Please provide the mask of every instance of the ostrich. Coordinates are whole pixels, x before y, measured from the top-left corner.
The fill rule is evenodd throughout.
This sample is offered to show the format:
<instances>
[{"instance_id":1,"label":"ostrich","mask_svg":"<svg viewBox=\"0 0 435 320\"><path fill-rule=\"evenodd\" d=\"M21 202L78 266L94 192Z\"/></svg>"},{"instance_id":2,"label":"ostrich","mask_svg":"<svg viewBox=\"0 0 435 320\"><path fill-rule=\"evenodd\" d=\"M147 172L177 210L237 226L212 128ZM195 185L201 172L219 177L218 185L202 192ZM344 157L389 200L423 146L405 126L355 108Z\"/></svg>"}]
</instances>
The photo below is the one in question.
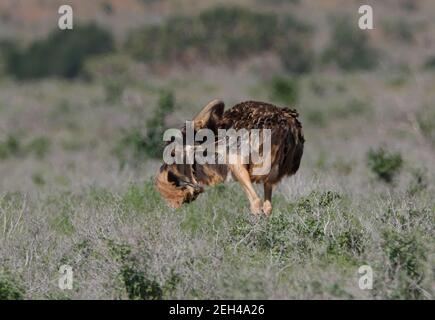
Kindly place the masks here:
<instances>
[{"instance_id":1,"label":"ostrich","mask_svg":"<svg viewBox=\"0 0 435 320\"><path fill-rule=\"evenodd\" d=\"M205 106L193 120L195 132L202 129L210 129L215 133L220 129L246 129L249 133L253 129L270 129L271 136L269 157L270 163L270 169L267 173L259 175L254 174L254 169L261 164L244 161L239 157L235 163L213 164L200 164L195 162L191 164L163 164L157 174L155 181L157 189L170 207L177 208L196 199L198 195L204 192L204 186L212 186L226 181L228 177L232 177L239 182L249 201L251 213L258 215L262 212L268 216L272 211L272 190L280 181L283 177L295 174L299 168L303 152L304 138L301 124L296 110L287 108L281 108L265 102L249 101L239 103L224 112L224 103L219 100L213 100ZM264 202L260 198L253 187L253 183L262 183L264 190ZM181 133L186 134L185 126Z\"/></svg>"}]
</instances>

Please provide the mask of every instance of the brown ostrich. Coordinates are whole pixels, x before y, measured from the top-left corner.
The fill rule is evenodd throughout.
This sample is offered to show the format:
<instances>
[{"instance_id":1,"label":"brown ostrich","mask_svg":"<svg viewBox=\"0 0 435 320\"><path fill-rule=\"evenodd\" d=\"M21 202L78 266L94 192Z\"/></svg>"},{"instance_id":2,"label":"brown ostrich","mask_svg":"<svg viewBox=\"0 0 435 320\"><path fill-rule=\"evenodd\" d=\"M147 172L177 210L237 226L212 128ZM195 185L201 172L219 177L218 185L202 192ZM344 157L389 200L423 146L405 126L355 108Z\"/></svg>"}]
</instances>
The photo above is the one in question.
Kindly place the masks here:
<instances>
[{"instance_id":1,"label":"brown ostrich","mask_svg":"<svg viewBox=\"0 0 435 320\"><path fill-rule=\"evenodd\" d=\"M250 203L250 209L253 214L263 213L269 215L272 210L272 190L280 181L283 177L295 174L299 167L303 152L304 140L301 124L298 119L298 114L296 110L287 108L280 108L268 103L253 101L242 102L224 112L224 103L219 100L213 100L203 108L193 120L195 132L204 128L210 129L215 133L220 129L245 129L249 132L253 129L270 129L271 137L271 146L269 154L270 159L270 169L267 173L260 175L253 175L254 168L263 165L259 163L248 163L239 157L235 163L221 164L199 164L195 162L191 164L162 164L156 178L156 188L171 207L178 208L184 203L188 203L196 199L198 195L204 191L203 187L225 182L230 175L239 182L247 196ZM260 199L251 183L262 183L264 187L264 202ZM184 127L181 132L185 135L186 131ZM264 140L259 140L261 145ZM194 147L202 146L199 144Z\"/></svg>"}]
</instances>

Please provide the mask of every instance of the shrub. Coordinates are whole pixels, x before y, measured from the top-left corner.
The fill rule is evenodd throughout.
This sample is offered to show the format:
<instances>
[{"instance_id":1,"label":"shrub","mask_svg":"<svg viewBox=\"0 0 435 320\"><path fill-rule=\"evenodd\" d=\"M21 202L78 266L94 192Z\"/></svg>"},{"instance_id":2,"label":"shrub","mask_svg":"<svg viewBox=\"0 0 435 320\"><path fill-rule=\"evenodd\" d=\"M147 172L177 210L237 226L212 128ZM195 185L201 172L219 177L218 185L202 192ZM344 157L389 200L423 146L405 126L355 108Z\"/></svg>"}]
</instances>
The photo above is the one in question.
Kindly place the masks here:
<instances>
[{"instance_id":1,"label":"shrub","mask_svg":"<svg viewBox=\"0 0 435 320\"><path fill-rule=\"evenodd\" d=\"M159 283L153 279L147 278L145 273L130 265L126 265L121 268L120 274L124 283L129 299L136 300L140 299L145 300L159 300L163 299L163 292L161 287Z\"/></svg>"},{"instance_id":2,"label":"shrub","mask_svg":"<svg viewBox=\"0 0 435 320\"><path fill-rule=\"evenodd\" d=\"M40 159L44 158L49 151L50 147L50 140L45 137L37 137L32 140L27 144L22 144L20 140L17 136L13 135L9 135L4 141L0 141L0 159L6 159L12 157L16 157L27 156L32 154Z\"/></svg>"},{"instance_id":3,"label":"shrub","mask_svg":"<svg viewBox=\"0 0 435 320\"><path fill-rule=\"evenodd\" d=\"M425 275L424 270L424 264L426 259L424 246L418 238L415 233L400 233L394 230L388 230L383 232L383 249L387 259L387 266L388 279L394 287L391 298L419 299L423 297L420 287Z\"/></svg>"},{"instance_id":4,"label":"shrub","mask_svg":"<svg viewBox=\"0 0 435 320\"><path fill-rule=\"evenodd\" d=\"M288 106L292 106L297 102L298 98L298 85L297 81L290 78L282 77L275 77L271 82L271 95L271 99L282 103Z\"/></svg>"},{"instance_id":5,"label":"shrub","mask_svg":"<svg viewBox=\"0 0 435 320\"><path fill-rule=\"evenodd\" d=\"M343 256L351 252L352 256L359 255L364 252L364 241L365 239L363 234L357 227L352 227L349 229L341 232L334 237L330 236L328 239L328 243L327 250L328 254L334 254L338 256Z\"/></svg>"},{"instance_id":6,"label":"shrub","mask_svg":"<svg viewBox=\"0 0 435 320\"><path fill-rule=\"evenodd\" d=\"M50 33L47 38L35 41L27 48L22 50L18 49L11 50L7 58L7 71L13 75L20 79L25 79L38 78L50 76L57 76L69 78L76 77L81 71L85 59L93 55L109 52L113 50L113 40L110 33L93 24L82 26L76 26L72 31L62 31L56 30Z\"/></svg>"},{"instance_id":7,"label":"shrub","mask_svg":"<svg viewBox=\"0 0 435 320\"><path fill-rule=\"evenodd\" d=\"M313 243L317 244L322 243L328 244L328 252L336 252L342 254L347 251L362 252L362 235L353 227L349 230L342 231L337 239L330 239L325 232L325 224L327 224L327 216L336 216L333 212L334 208L339 204L342 196L336 192L332 191L320 192L313 192L288 206L287 210L274 214L264 222L264 228L258 232L256 234L248 224L242 220L238 220L235 227L232 231L232 236L239 238L244 238L251 232L254 243L261 249L271 250L282 253L287 253L291 250L295 250L294 244L296 239L299 249L303 255L311 253ZM314 242L306 241L311 238Z\"/></svg>"},{"instance_id":8,"label":"shrub","mask_svg":"<svg viewBox=\"0 0 435 320\"><path fill-rule=\"evenodd\" d=\"M119 162L121 168L123 168L126 164L130 164L136 166L141 162L145 160L146 156L146 144L145 137L140 130L136 128L123 131L121 139L118 142L113 151Z\"/></svg>"},{"instance_id":9,"label":"shrub","mask_svg":"<svg viewBox=\"0 0 435 320\"><path fill-rule=\"evenodd\" d=\"M295 41L286 41L286 43L278 49L278 53L285 70L291 73L297 74L301 74L309 72L312 69L314 61L314 54L308 44L301 40Z\"/></svg>"},{"instance_id":10,"label":"shrub","mask_svg":"<svg viewBox=\"0 0 435 320\"><path fill-rule=\"evenodd\" d=\"M367 155L367 162L369 167L376 176L383 181L387 183L391 183L394 177L398 174L401 169L403 164L403 160L400 153L395 153L387 151L383 148L378 148L380 149L374 150L370 149Z\"/></svg>"},{"instance_id":11,"label":"shrub","mask_svg":"<svg viewBox=\"0 0 435 320\"><path fill-rule=\"evenodd\" d=\"M174 108L175 103L173 94L171 92L163 91L160 96L157 108L155 109L152 117L148 120L146 124L147 128L146 143L146 152L148 156L158 158L162 157L163 147L163 135L166 128L165 121L166 116L172 112Z\"/></svg>"},{"instance_id":12,"label":"shrub","mask_svg":"<svg viewBox=\"0 0 435 320\"><path fill-rule=\"evenodd\" d=\"M428 58L425 64L425 68L430 69L435 69L435 56L432 56Z\"/></svg>"},{"instance_id":13,"label":"shrub","mask_svg":"<svg viewBox=\"0 0 435 320\"><path fill-rule=\"evenodd\" d=\"M31 178L34 184L37 185L41 186L45 184L45 180L42 174L40 173L36 173L32 174Z\"/></svg>"},{"instance_id":14,"label":"shrub","mask_svg":"<svg viewBox=\"0 0 435 320\"><path fill-rule=\"evenodd\" d=\"M135 185L131 185L122 197L121 204L122 202L122 208L128 211L134 211L139 212L144 210L146 206L147 199L144 190L140 188L141 187Z\"/></svg>"},{"instance_id":15,"label":"shrub","mask_svg":"<svg viewBox=\"0 0 435 320\"><path fill-rule=\"evenodd\" d=\"M15 51L17 47L15 42L11 40L0 40L0 75L4 74L6 70L6 63L9 56Z\"/></svg>"},{"instance_id":16,"label":"shrub","mask_svg":"<svg viewBox=\"0 0 435 320\"><path fill-rule=\"evenodd\" d=\"M22 152L22 147L20 141L17 137L13 135L9 135L6 139L5 141L0 141L0 159L4 159L8 158L12 156L17 156L21 154Z\"/></svg>"},{"instance_id":17,"label":"shrub","mask_svg":"<svg viewBox=\"0 0 435 320\"><path fill-rule=\"evenodd\" d=\"M377 60L378 54L377 50L372 47L369 41L367 34L362 30L358 29L356 24L348 17L343 17L333 21L332 32L330 44L326 49L324 53L323 60L327 63L333 62L340 68L347 71L373 69L377 64Z\"/></svg>"},{"instance_id":18,"label":"shrub","mask_svg":"<svg viewBox=\"0 0 435 320\"><path fill-rule=\"evenodd\" d=\"M309 47L306 43L308 27L291 17L280 17L272 13L259 13L236 7L218 7L203 12L195 17L172 16L162 26L146 26L130 34L126 43L126 50L136 58L151 63L181 63L187 65L200 59L211 62L231 62L263 52L273 50L280 52L281 57L285 59L284 63L290 71L306 71L308 62L304 60L308 55Z\"/></svg>"},{"instance_id":19,"label":"shrub","mask_svg":"<svg viewBox=\"0 0 435 320\"><path fill-rule=\"evenodd\" d=\"M118 243L109 239L108 244L109 252L116 261L121 264L119 275L121 281L129 299L136 300L160 300L166 298L170 298L176 289L178 284L182 279L171 269L165 280L161 282L158 281L156 276L151 273L145 260L148 256L147 252L143 253L140 255L134 252L131 245L122 243Z\"/></svg>"},{"instance_id":20,"label":"shrub","mask_svg":"<svg viewBox=\"0 0 435 320\"><path fill-rule=\"evenodd\" d=\"M34 154L37 158L42 159L46 156L50 149L51 144L50 140L46 137L38 137L34 139L26 146L27 151L30 153Z\"/></svg>"},{"instance_id":21,"label":"shrub","mask_svg":"<svg viewBox=\"0 0 435 320\"><path fill-rule=\"evenodd\" d=\"M148 157L161 158L164 146L163 141L163 134L165 130L165 121L166 115L173 111L174 105L174 98L172 92L162 91L160 97L158 104L153 114L146 124L147 130L145 135L139 128L134 128L126 131L118 143L114 150L114 152L119 161L121 168L128 163L135 166L146 159Z\"/></svg>"},{"instance_id":22,"label":"shrub","mask_svg":"<svg viewBox=\"0 0 435 320\"><path fill-rule=\"evenodd\" d=\"M20 285L17 284L9 275L5 274L0 274L0 300L20 300L24 298L24 292Z\"/></svg>"}]
</instances>

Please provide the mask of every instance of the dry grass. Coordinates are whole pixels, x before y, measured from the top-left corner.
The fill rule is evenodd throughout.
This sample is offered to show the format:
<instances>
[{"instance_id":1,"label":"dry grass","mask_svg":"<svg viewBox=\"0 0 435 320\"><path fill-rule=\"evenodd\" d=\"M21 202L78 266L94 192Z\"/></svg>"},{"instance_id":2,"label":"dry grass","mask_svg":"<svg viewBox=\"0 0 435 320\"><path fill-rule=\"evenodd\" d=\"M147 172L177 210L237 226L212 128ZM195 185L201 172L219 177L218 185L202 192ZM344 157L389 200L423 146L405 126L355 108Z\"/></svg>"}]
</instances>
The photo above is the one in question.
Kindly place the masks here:
<instances>
[{"instance_id":1,"label":"dry grass","mask_svg":"<svg viewBox=\"0 0 435 320\"><path fill-rule=\"evenodd\" d=\"M434 74L421 69L428 50L416 50L423 38L432 36L428 25L418 33L414 46L391 42L382 49L392 51L393 60L384 60L376 71L347 74L334 70L318 70L297 79L300 90L297 105L305 131L306 147L300 170L296 176L283 182L274 197L274 213L270 219L254 219L249 215L247 202L237 184L231 184L210 189L195 202L176 211L168 209L154 190L151 180L160 162L149 158L138 166L128 165L121 169L114 150L123 136L133 128L142 128L157 103L160 89L173 91L176 98L175 112L167 117L168 126L179 126L212 98L223 98L228 107L245 99L271 100L270 80L282 73L282 67L273 54L267 53L242 62L237 67L197 65L188 70L175 68L154 74L145 66L127 59L129 83L119 96L107 97L107 83L100 79L90 82L74 81L68 82L52 79L23 83L4 77L0 78L0 151L7 150L0 165L0 297L97 299L180 298L264 298L268 299L309 298L331 299L348 298L433 299L434 283L435 154L430 121L421 122L420 114L435 103ZM391 184L380 181L367 165L367 151L379 147L400 153L403 159L402 169ZM374 289L366 292L358 288L358 266L368 264L374 269ZM71 291L58 289L59 267L64 264L73 266L75 287ZM428 8L411 13L410 21L428 18L431 6L421 3ZM279 5L309 13L313 1L307 1L302 5ZM326 15L316 18L321 9L306 18L321 25L327 23ZM322 48L327 36L319 29L315 37L316 47ZM243 5L274 9L257 1L243 1ZM378 29L373 35L380 46L386 36ZM50 147L33 142L42 136ZM171 12L171 6L160 5L163 11ZM394 8L404 15L408 12Z\"/></svg>"}]
</instances>

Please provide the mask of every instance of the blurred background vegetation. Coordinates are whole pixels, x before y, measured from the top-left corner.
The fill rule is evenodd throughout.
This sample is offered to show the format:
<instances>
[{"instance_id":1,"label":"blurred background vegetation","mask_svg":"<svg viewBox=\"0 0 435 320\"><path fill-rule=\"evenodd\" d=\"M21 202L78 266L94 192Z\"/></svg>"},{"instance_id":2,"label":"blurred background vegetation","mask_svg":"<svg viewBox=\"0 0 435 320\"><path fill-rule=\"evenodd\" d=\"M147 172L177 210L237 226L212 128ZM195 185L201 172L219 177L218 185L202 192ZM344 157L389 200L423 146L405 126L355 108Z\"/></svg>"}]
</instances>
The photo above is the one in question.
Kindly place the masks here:
<instances>
[{"instance_id":1,"label":"blurred background vegetation","mask_svg":"<svg viewBox=\"0 0 435 320\"><path fill-rule=\"evenodd\" d=\"M432 0L386 0L382 1L306 0L126 0L66 1L50 0L0 1L0 221L0 298L218 298L433 298L435 135L435 6ZM252 224L248 219L247 203L237 186L219 187L177 212L169 211L152 188L152 179L160 163L164 129L180 126L213 98L222 98L228 107L244 100L262 100L299 110L307 142L300 172L277 189L275 212L271 220ZM71 263L77 271L79 285L72 293L61 292L52 287L60 262ZM372 264L379 276L375 291L365 293L355 287L354 272L360 264ZM57 27L59 5L70 4L74 11L74 30L59 31ZM370 3L374 9L374 31L358 29L358 7ZM37 238L42 229L49 237Z\"/></svg>"}]
</instances>

